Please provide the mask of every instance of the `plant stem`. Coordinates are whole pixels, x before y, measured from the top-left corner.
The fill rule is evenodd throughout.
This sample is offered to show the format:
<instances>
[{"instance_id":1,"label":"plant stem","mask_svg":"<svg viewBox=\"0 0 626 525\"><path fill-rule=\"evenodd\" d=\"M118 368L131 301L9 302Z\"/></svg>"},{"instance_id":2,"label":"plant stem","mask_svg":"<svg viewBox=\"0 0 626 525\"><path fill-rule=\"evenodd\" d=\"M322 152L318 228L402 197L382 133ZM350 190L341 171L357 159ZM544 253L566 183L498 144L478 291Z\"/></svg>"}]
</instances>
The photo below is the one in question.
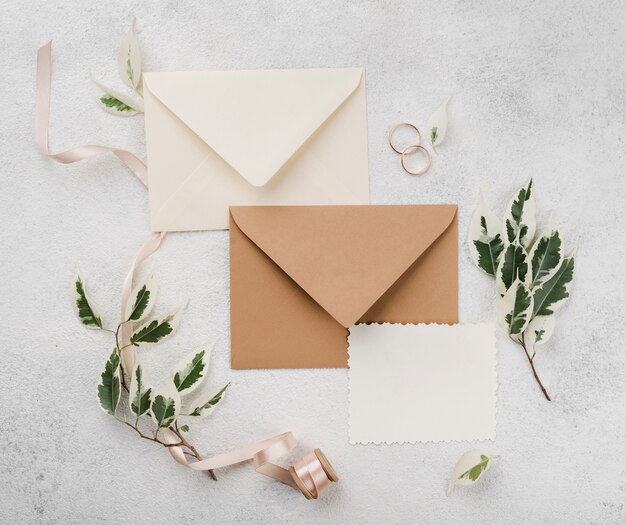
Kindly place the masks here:
<instances>
[{"instance_id":1,"label":"plant stem","mask_svg":"<svg viewBox=\"0 0 626 525\"><path fill-rule=\"evenodd\" d=\"M118 420L134 430L141 438L160 444L166 448L175 447L183 447L187 449L187 451L183 451L184 454L193 457L198 461L202 461L203 458L194 446L186 440L178 428L178 423L168 429L175 433L179 440L177 443L166 443L159 439L157 435L153 436L144 434L135 424L135 426L124 420L120 419ZM207 473L213 480L218 480L213 470L208 470Z\"/></svg>"},{"instance_id":2,"label":"plant stem","mask_svg":"<svg viewBox=\"0 0 626 525\"><path fill-rule=\"evenodd\" d=\"M170 430L174 432L181 441L182 446L186 447L197 460L202 462L203 458L195 448L194 446L189 443L179 430L177 421L175 422L173 427L170 427ZM207 472L213 480L217 481L217 477L212 469L209 469Z\"/></svg>"},{"instance_id":3,"label":"plant stem","mask_svg":"<svg viewBox=\"0 0 626 525\"><path fill-rule=\"evenodd\" d=\"M521 342L520 340L518 344L522 346L531 368L535 379L541 390L546 400L551 401L551 399L546 389L542 383L537 373L536 369L534 365L534 355L532 358L530 355L525 344L524 333L522 333Z\"/></svg>"}]
</instances>

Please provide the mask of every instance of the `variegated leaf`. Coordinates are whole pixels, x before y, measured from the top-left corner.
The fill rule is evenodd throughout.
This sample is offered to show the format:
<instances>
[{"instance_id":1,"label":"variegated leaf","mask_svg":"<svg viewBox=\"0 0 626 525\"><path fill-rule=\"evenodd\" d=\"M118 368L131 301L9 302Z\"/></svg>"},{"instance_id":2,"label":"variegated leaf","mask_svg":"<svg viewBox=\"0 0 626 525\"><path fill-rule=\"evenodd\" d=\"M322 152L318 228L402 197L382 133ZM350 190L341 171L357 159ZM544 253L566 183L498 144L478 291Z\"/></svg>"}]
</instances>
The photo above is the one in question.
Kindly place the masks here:
<instances>
[{"instance_id":1,"label":"variegated leaf","mask_svg":"<svg viewBox=\"0 0 626 525\"><path fill-rule=\"evenodd\" d=\"M519 190L516 195L512 198L507 209L504 220L504 228L507 242L512 243L518 240L524 247L528 248L532 243L536 231L535 204L533 182L531 178L527 185Z\"/></svg>"},{"instance_id":2,"label":"variegated leaf","mask_svg":"<svg viewBox=\"0 0 626 525\"><path fill-rule=\"evenodd\" d=\"M93 305L86 291L83 279L78 268L77 269L74 281L73 296L73 307L76 314L81 323L85 326L92 329L102 329L102 321L99 314Z\"/></svg>"},{"instance_id":3,"label":"variegated leaf","mask_svg":"<svg viewBox=\"0 0 626 525\"><path fill-rule=\"evenodd\" d=\"M147 317L153 308L155 303L157 287L154 271L153 269L146 279L140 283L132 290L125 308L125 317L126 321L140 321Z\"/></svg>"},{"instance_id":4,"label":"variegated leaf","mask_svg":"<svg viewBox=\"0 0 626 525\"><path fill-rule=\"evenodd\" d=\"M493 461L497 460L500 457L496 455L490 455L478 450L472 450L464 454L457 462L453 470L447 493L450 494L456 486L471 486L478 482L489 469Z\"/></svg>"},{"instance_id":5,"label":"variegated leaf","mask_svg":"<svg viewBox=\"0 0 626 525\"><path fill-rule=\"evenodd\" d=\"M448 97L429 118L427 122L426 128L428 132L430 144L435 148L442 143L446 135L448 118L447 115L447 106L451 98L452 97Z\"/></svg>"},{"instance_id":6,"label":"variegated leaf","mask_svg":"<svg viewBox=\"0 0 626 525\"><path fill-rule=\"evenodd\" d=\"M131 336L130 341L134 346L138 346L146 344L154 344L162 342L173 334L179 325L184 306L160 319L155 319L147 322L137 329Z\"/></svg>"},{"instance_id":7,"label":"variegated leaf","mask_svg":"<svg viewBox=\"0 0 626 525\"><path fill-rule=\"evenodd\" d=\"M495 276L500 259L504 246L502 235L502 221L486 206L481 190L479 205L475 211L470 222L470 226L468 238L468 246L471 258L478 268L490 275Z\"/></svg>"},{"instance_id":8,"label":"variegated leaf","mask_svg":"<svg viewBox=\"0 0 626 525\"><path fill-rule=\"evenodd\" d=\"M115 348L105 364L105 368L101 375L101 380L98 386L98 398L101 408L109 415L114 416L119 403L121 390L120 369L119 370L120 358Z\"/></svg>"},{"instance_id":9,"label":"variegated leaf","mask_svg":"<svg viewBox=\"0 0 626 525\"><path fill-rule=\"evenodd\" d=\"M213 411L215 407L224 397L226 391L230 384L228 383L218 392L207 401L200 405L195 408L189 415L192 416L205 416L209 414Z\"/></svg>"},{"instance_id":10,"label":"variegated leaf","mask_svg":"<svg viewBox=\"0 0 626 525\"><path fill-rule=\"evenodd\" d=\"M530 289L534 289L554 275L560 266L561 258L562 242L558 230L552 230L542 235L535 243L529 254L531 274L529 280Z\"/></svg>"},{"instance_id":11,"label":"variegated leaf","mask_svg":"<svg viewBox=\"0 0 626 525\"><path fill-rule=\"evenodd\" d=\"M531 320L524 333L525 342L531 356L531 359L535 355L537 347L546 343L551 337L554 331L555 325L555 315L550 315L548 316L538 316Z\"/></svg>"},{"instance_id":12,"label":"variegated leaf","mask_svg":"<svg viewBox=\"0 0 626 525\"><path fill-rule=\"evenodd\" d=\"M533 290L534 305L533 316L548 316L553 314L561 308L565 303L570 294L571 287L574 273L574 256L563 259L558 269L551 278L547 280L539 287Z\"/></svg>"},{"instance_id":13,"label":"variegated leaf","mask_svg":"<svg viewBox=\"0 0 626 525\"><path fill-rule=\"evenodd\" d=\"M206 376L209 366L210 351L203 350L186 358L176 367L173 379L175 385L179 392L186 394L190 393L198 387Z\"/></svg>"},{"instance_id":14,"label":"variegated leaf","mask_svg":"<svg viewBox=\"0 0 626 525\"><path fill-rule=\"evenodd\" d=\"M517 242L508 245L501 256L499 264L496 273L496 289L500 295L504 295L506 291L510 288L513 282L517 279L523 282L527 282L528 272L528 257L523 247Z\"/></svg>"},{"instance_id":15,"label":"variegated leaf","mask_svg":"<svg viewBox=\"0 0 626 525\"><path fill-rule=\"evenodd\" d=\"M150 408L151 403L152 389L146 382L142 368L140 364L137 364L131 378L129 393L130 407L132 412L138 416L145 414Z\"/></svg>"},{"instance_id":16,"label":"variegated leaf","mask_svg":"<svg viewBox=\"0 0 626 525\"><path fill-rule=\"evenodd\" d=\"M497 310L497 316L500 323L503 328L509 335L513 336L520 335L526 328L530 321L533 310L533 297L529 290L523 282L516 280L500 300Z\"/></svg>"},{"instance_id":17,"label":"variegated leaf","mask_svg":"<svg viewBox=\"0 0 626 525\"><path fill-rule=\"evenodd\" d=\"M106 87L94 80L94 82L96 89L96 99L101 108L109 113L120 116L130 117L142 112L140 103L131 99L123 94Z\"/></svg>"},{"instance_id":18,"label":"variegated leaf","mask_svg":"<svg viewBox=\"0 0 626 525\"><path fill-rule=\"evenodd\" d=\"M180 411L181 403L180 395L171 378L159 391L155 392L151 406L151 416L159 428L165 428L171 426L178 417Z\"/></svg>"},{"instance_id":19,"label":"variegated leaf","mask_svg":"<svg viewBox=\"0 0 626 525\"><path fill-rule=\"evenodd\" d=\"M133 17L130 27L120 45L118 52L118 67L120 76L124 82L126 84L133 89L137 89L140 83L142 71L141 60L141 56L139 44L135 34L135 18Z\"/></svg>"}]
</instances>

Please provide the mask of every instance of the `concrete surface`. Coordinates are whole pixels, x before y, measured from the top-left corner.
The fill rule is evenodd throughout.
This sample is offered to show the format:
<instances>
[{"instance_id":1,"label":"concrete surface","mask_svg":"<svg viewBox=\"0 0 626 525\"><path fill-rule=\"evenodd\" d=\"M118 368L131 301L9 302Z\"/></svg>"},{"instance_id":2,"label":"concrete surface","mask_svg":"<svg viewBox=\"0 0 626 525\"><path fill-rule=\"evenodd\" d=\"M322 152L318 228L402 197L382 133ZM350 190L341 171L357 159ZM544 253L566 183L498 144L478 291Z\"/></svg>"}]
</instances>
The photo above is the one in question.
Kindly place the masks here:
<instances>
[{"instance_id":1,"label":"concrete surface","mask_svg":"<svg viewBox=\"0 0 626 525\"><path fill-rule=\"evenodd\" d=\"M624 351L625 163L626 5L619 1L487 2L180 2L170 1L45 2L1 0L0 53L3 72L0 88L2 280L0 395L0 523L529 523L624 523L626 519L626 355ZM158 378L188 352L212 340L216 345L210 380L215 387L232 380L232 393L212 417L195 425L190 436L206 454L292 429L305 449L321 446L342 478L322 500L313 502L243 466L222 470L217 483L174 464L162 449L138 438L97 408L94 389L111 344L109 335L83 330L70 309L70 290L75 264L79 262L105 318L115 320L120 286L132 256L148 235L147 192L111 155L69 166L59 165L36 154L32 137L35 50L51 37L55 41L51 145L54 151L87 142L121 146L144 155L142 117L123 120L104 113L94 103L90 76L112 84L117 81L115 50L134 13L147 70L346 66L365 65L367 72L372 203L459 203L461 320L471 322L494 319L494 284L472 266L464 248L465 234L480 184L498 213L511 193L532 173L542 222L553 209L570 247L578 246L577 274L571 302L559 318L557 332L537 364L554 402L543 401L521 352L500 337L497 441L489 444L458 443L405 446L348 446L346 370L232 372L229 368L228 247L226 232L171 234L156 257L161 284L160 311L186 298L192 299L177 337L145 354L147 365ZM449 135L427 176L407 177L386 144L386 131L402 119L423 126L431 112L451 94ZM481 485L446 498L443 492L454 462L464 451L477 446L503 456Z\"/></svg>"}]
</instances>

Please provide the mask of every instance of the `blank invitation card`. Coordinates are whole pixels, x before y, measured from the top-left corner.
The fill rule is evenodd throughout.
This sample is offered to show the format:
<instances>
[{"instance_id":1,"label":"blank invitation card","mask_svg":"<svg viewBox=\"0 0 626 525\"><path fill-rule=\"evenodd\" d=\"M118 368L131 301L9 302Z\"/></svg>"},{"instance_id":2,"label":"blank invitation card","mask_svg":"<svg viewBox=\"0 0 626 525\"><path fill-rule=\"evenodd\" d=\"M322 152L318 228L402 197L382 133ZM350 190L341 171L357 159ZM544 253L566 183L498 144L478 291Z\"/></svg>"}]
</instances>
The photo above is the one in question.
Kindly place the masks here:
<instances>
[{"instance_id":1,"label":"blank invitation card","mask_svg":"<svg viewBox=\"0 0 626 525\"><path fill-rule=\"evenodd\" d=\"M495 327L490 324L446 325L430 324L359 324L350 328L349 343L349 429L350 443L412 443L416 442L482 440L495 438L497 381Z\"/></svg>"}]
</instances>

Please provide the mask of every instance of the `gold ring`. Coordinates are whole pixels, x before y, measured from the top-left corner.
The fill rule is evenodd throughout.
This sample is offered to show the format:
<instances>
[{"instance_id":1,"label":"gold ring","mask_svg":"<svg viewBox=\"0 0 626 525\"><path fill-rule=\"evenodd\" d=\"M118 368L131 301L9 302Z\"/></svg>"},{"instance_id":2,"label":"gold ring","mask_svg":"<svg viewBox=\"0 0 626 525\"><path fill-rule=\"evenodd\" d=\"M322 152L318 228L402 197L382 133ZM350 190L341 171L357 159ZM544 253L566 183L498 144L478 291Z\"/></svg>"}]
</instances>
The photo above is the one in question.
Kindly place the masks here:
<instances>
[{"instance_id":1,"label":"gold ring","mask_svg":"<svg viewBox=\"0 0 626 525\"><path fill-rule=\"evenodd\" d=\"M427 172L431 165L431 158L428 150L421 146L417 144L408 147L403 151L401 153L401 163L402 167L408 174L413 175L421 175ZM426 158L426 162L424 166L419 170L415 172L410 171L405 165L405 156L413 154L417 152L418 150L422 151Z\"/></svg>"},{"instance_id":2,"label":"gold ring","mask_svg":"<svg viewBox=\"0 0 626 525\"><path fill-rule=\"evenodd\" d=\"M402 127L408 127L414 130L417 136L417 140L413 144L419 146L421 143L421 136L419 131L417 127L409 123L400 123L393 127L388 136L388 142L391 148L397 153L401 155L403 154L403 151L396 148L393 143L393 136L398 129Z\"/></svg>"}]
</instances>

